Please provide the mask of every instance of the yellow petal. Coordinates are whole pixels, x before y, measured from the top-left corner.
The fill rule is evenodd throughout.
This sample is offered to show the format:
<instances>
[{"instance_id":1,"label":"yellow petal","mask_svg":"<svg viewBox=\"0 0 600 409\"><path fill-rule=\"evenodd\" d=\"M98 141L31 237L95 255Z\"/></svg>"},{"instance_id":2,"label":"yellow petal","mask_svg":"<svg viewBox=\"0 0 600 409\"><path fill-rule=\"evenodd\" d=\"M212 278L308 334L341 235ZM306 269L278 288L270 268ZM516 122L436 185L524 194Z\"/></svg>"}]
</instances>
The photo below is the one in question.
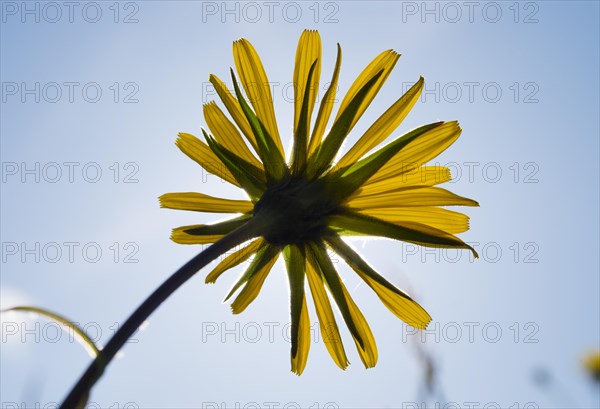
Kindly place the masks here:
<instances>
[{"instance_id":1,"label":"yellow petal","mask_svg":"<svg viewBox=\"0 0 600 409\"><path fill-rule=\"evenodd\" d=\"M204 105L203 110L205 119L213 135L218 142L233 153L253 165L262 170L264 169L263 164L252 154L243 140L238 130L233 123L231 123L220 109L213 101Z\"/></svg>"},{"instance_id":2,"label":"yellow petal","mask_svg":"<svg viewBox=\"0 0 600 409\"><path fill-rule=\"evenodd\" d=\"M387 138L401 123L416 103L422 91L424 82L422 76L417 83L410 89L379 118L338 162L336 165L339 168L343 168L356 162L364 155Z\"/></svg>"},{"instance_id":3,"label":"yellow petal","mask_svg":"<svg viewBox=\"0 0 600 409\"><path fill-rule=\"evenodd\" d=\"M351 297L346 288L342 282L342 289L348 305L352 319L364 343L364 348L360 346L360 345L356 339L354 339L360 357L365 367L370 368L376 365L378 358L378 354L375 339L365 318Z\"/></svg>"},{"instance_id":4,"label":"yellow petal","mask_svg":"<svg viewBox=\"0 0 600 409\"><path fill-rule=\"evenodd\" d=\"M304 248L298 245L292 244L284 247L282 252L284 257L287 272L290 291L291 341L291 371L299 375L302 373L305 367L310 345L310 326L306 304L305 289L305 270L306 258Z\"/></svg>"},{"instance_id":5,"label":"yellow petal","mask_svg":"<svg viewBox=\"0 0 600 409\"><path fill-rule=\"evenodd\" d=\"M274 109L271 91L268 79L261 61L253 46L245 38L234 42L233 51L235 64L247 96L255 110L256 114L265 127L278 149L281 155L285 157L281 140L278 130Z\"/></svg>"},{"instance_id":6,"label":"yellow petal","mask_svg":"<svg viewBox=\"0 0 600 409\"><path fill-rule=\"evenodd\" d=\"M222 238L224 234L193 235L185 232L187 230L203 227L205 225L190 225L178 227L173 229L170 237L173 242L180 244L210 244L215 242Z\"/></svg>"},{"instance_id":7,"label":"yellow petal","mask_svg":"<svg viewBox=\"0 0 600 409\"><path fill-rule=\"evenodd\" d=\"M346 369L349 364L343 345L341 337L333 312L329 299L327 295L321 275L317 271L311 262L306 264L306 273L311 291L320 326L321 333L321 337L329 353L336 364L342 369Z\"/></svg>"},{"instance_id":8,"label":"yellow petal","mask_svg":"<svg viewBox=\"0 0 600 409\"><path fill-rule=\"evenodd\" d=\"M406 323L418 329L425 329L431 321L431 316L418 304L412 300L406 298L394 292L367 276L359 270L356 269L357 274L369 285L378 296L382 302L393 314Z\"/></svg>"},{"instance_id":9,"label":"yellow petal","mask_svg":"<svg viewBox=\"0 0 600 409\"><path fill-rule=\"evenodd\" d=\"M408 173L403 173L386 178L374 181L370 178L353 196L366 196L384 193L401 188L412 186L431 186L447 182L451 180L450 168L441 166L422 166Z\"/></svg>"},{"instance_id":10,"label":"yellow petal","mask_svg":"<svg viewBox=\"0 0 600 409\"><path fill-rule=\"evenodd\" d=\"M371 80L376 75L383 70L382 74L367 94L364 100L358 110L351 124L350 129L354 126L375 97L394 67L400 56L394 50L387 50L378 55L360 74L352 85L342 101L335 120L337 120L361 88Z\"/></svg>"},{"instance_id":11,"label":"yellow petal","mask_svg":"<svg viewBox=\"0 0 600 409\"><path fill-rule=\"evenodd\" d=\"M235 200L213 197L200 193L188 192L182 193L170 193L162 195L159 199L161 207L173 209L220 213L247 213L252 211L254 206L251 201L243 200Z\"/></svg>"},{"instance_id":12,"label":"yellow petal","mask_svg":"<svg viewBox=\"0 0 600 409\"><path fill-rule=\"evenodd\" d=\"M306 87L310 68L316 59L317 63L313 73L312 82L309 89L310 95L307 123L311 124L311 117L314 105L316 100L319 83L321 68L321 40L319 34L316 30L305 30L300 37L297 49L295 60L293 80L294 88L294 135L297 129L304 97L307 91ZM306 129L310 129L308 125Z\"/></svg>"},{"instance_id":13,"label":"yellow petal","mask_svg":"<svg viewBox=\"0 0 600 409\"><path fill-rule=\"evenodd\" d=\"M442 188L436 187L418 187L401 188L387 193L365 196L357 196L350 199L347 204L352 209L387 208L404 207L429 206L447 206L451 205L474 206L478 206L478 203L474 200L462 197Z\"/></svg>"},{"instance_id":14,"label":"yellow petal","mask_svg":"<svg viewBox=\"0 0 600 409\"><path fill-rule=\"evenodd\" d=\"M342 297L347 307L348 316L344 317L350 329L349 322L356 328L356 335L351 329L351 333L363 364L367 369L375 366L377 362L378 356L375 340L368 324L364 317L354 302L334 268L329 257L324 248L320 248L316 245L311 245L307 252L308 263L312 263L314 268L322 273L326 270L327 283L335 298L338 284L342 292L336 297ZM341 310L341 305L340 300L336 298L336 302ZM333 280L337 281L334 284Z\"/></svg>"},{"instance_id":15,"label":"yellow petal","mask_svg":"<svg viewBox=\"0 0 600 409\"><path fill-rule=\"evenodd\" d=\"M176 242L182 244L201 244L212 243L218 240L225 235L243 226L247 226L247 222L252 218L252 214L245 214L237 217L212 224L183 226L173 229L171 239Z\"/></svg>"},{"instance_id":16,"label":"yellow petal","mask_svg":"<svg viewBox=\"0 0 600 409\"><path fill-rule=\"evenodd\" d=\"M222 81L217 76L210 74L209 80L213 85L222 102L233 119L244 135L253 147L256 152L258 152L257 143L249 123L239 103Z\"/></svg>"},{"instance_id":17,"label":"yellow petal","mask_svg":"<svg viewBox=\"0 0 600 409\"><path fill-rule=\"evenodd\" d=\"M246 245L242 248L229 255L220 262L207 276L204 283L214 283L220 276L224 272L240 264L245 261L258 251L265 243L264 238L259 238Z\"/></svg>"},{"instance_id":18,"label":"yellow petal","mask_svg":"<svg viewBox=\"0 0 600 409\"><path fill-rule=\"evenodd\" d=\"M231 305L232 311L234 314L238 314L244 311L247 307L258 295L266 278L276 261L278 257L274 256L270 258L270 260L250 277L236 298ZM274 248L270 248L266 251L274 251Z\"/></svg>"},{"instance_id":19,"label":"yellow petal","mask_svg":"<svg viewBox=\"0 0 600 409\"><path fill-rule=\"evenodd\" d=\"M409 173L436 157L456 141L460 135L462 130L456 121L452 121L446 123L431 130L418 137L406 146L395 155L376 173L371 178L367 183L384 179L402 173Z\"/></svg>"},{"instance_id":20,"label":"yellow petal","mask_svg":"<svg viewBox=\"0 0 600 409\"><path fill-rule=\"evenodd\" d=\"M406 221L392 223L360 213L344 213L332 216L329 220L329 225L333 230L338 232L342 236L362 236L366 235L370 236L385 237L395 240L399 240L424 246L436 248L456 248L467 249L471 251L475 258L479 257L477 253L473 248L458 237L446 231L421 223Z\"/></svg>"},{"instance_id":21,"label":"yellow petal","mask_svg":"<svg viewBox=\"0 0 600 409\"><path fill-rule=\"evenodd\" d=\"M208 172L215 175L228 182L236 186L241 187L235 179L227 167L223 163L206 144L196 137L190 134L184 133L179 133L176 144L181 151L201 166Z\"/></svg>"},{"instance_id":22,"label":"yellow petal","mask_svg":"<svg viewBox=\"0 0 600 409\"><path fill-rule=\"evenodd\" d=\"M299 323L298 330L297 350L296 355L291 357L291 371L298 375L301 375L305 368L310 347L311 337L311 332L310 323L305 295L303 298Z\"/></svg>"},{"instance_id":23,"label":"yellow petal","mask_svg":"<svg viewBox=\"0 0 600 409\"><path fill-rule=\"evenodd\" d=\"M422 206L424 207L398 207L382 208L364 209L359 211L359 213L374 217L391 223L400 224L407 222L412 222L424 224L453 234L465 232L469 229L469 217L461 213L437 207Z\"/></svg>"},{"instance_id":24,"label":"yellow petal","mask_svg":"<svg viewBox=\"0 0 600 409\"><path fill-rule=\"evenodd\" d=\"M431 320L430 315L404 291L400 290L380 275L367 263L348 245L339 237L336 236L334 237L329 237L327 241L332 248L374 291L387 308L399 318L415 328L424 329Z\"/></svg>"},{"instance_id":25,"label":"yellow petal","mask_svg":"<svg viewBox=\"0 0 600 409\"><path fill-rule=\"evenodd\" d=\"M337 58L331 81L329 86L321 101L317 117L314 126L308 149L308 157L317 149L320 144L336 100L335 99L337 90L339 73L341 65L342 54L340 45L338 44Z\"/></svg>"}]
</instances>

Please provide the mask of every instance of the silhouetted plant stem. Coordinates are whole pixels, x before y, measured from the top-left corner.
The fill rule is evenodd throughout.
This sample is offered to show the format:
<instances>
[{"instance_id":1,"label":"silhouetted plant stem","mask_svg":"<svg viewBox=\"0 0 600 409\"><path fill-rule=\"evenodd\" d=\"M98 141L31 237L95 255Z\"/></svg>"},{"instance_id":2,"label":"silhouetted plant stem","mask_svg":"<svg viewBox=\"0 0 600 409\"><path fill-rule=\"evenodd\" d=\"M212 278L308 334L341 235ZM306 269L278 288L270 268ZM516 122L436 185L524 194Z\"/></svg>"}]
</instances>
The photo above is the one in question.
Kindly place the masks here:
<instances>
[{"instance_id":1,"label":"silhouetted plant stem","mask_svg":"<svg viewBox=\"0 0 600 409\"><path fill-rule=\"evenodd\" d=\"M107 366L126 342L152 313L174 292L197 272L218 257L236 246L260 235L261 223L255 216L248 222L238 228L222 238L197 255L180 268L152 293L133 313L118 330L90 365L70 392L61 405L61 409L73 409L81 405L85 404L84 400L93 386L102 375Z\"/></svg>"}]
</instances>

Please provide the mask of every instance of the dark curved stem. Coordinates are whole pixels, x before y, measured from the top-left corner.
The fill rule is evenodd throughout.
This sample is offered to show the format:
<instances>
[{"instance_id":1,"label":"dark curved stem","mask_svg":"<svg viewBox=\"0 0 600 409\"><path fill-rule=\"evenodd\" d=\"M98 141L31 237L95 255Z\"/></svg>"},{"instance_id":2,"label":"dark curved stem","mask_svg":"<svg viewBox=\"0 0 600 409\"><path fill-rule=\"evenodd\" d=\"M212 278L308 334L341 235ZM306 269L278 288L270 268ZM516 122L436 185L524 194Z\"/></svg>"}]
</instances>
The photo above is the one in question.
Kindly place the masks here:
<instances>
[{"instance_id":1,"label":"dark curved stem","mask_svg":"<svg viewBox=\"0 0 600 409\"><path fill-rule=\"evenodd\" d=\"M260 223L255 217L251 220L225 236L197 255L173 274L144 301L117 331L87 369L61 405L61 409L73 409L84 403L84 400L93 386L102 375L106 367L126 342L149 316L176 290L202 268L215 259L237 245L260 235Z\"/></svg>"}]
</instances>

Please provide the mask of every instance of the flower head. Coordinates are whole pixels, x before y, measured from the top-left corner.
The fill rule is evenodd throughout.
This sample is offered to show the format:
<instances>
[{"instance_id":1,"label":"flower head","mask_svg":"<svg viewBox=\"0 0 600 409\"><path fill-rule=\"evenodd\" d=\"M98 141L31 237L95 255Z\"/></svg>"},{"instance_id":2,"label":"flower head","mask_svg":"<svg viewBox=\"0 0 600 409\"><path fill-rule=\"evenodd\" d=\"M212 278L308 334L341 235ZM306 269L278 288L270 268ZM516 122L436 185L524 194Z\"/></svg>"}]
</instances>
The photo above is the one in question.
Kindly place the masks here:
<instances>
[{"instance_id":1,"label":"flower head","mask_svg":"<svg viewBox=\"0 0 600 409\"><path fill-rule=\"evenodd\" d=\"M330 299L334 301L354 340L364 367L373 367L377 361L377 350L371 330L336 271L328 255L330 250L339 255L377 295L388 309L402 320L416 328L425 329L432 317L407 294L382 277L343 240L342 236L378 236L427 246L475 250L453 234L468 231L468 216L442 208L449 205L478 206L475 201L454 194L436 185L450 180L449 168L439 166L422 166L454 143L462 131L457 122L437 122L419 127L375 150L400 124L419 98L424 82L422 77L378 119L340 159L336 159L342 144L387 79L400 55L392 50L382 52L363 70L343 98L330 129L326 134L335 101L342 54L338 44L337 59L329 87L315 111L316 95L321 73L321 41L318 32L307 30L300 37L293 74L294 94L293 149L286 159L274 111L273 100L265 70L253 46L245 39L234 42L233 55L244 94L232 69L233 94L214 74L209 77L230 117L213 102L204 105L204 116L210 132L202 130L205 142L189 134L181 133L176 143L183 152L206 170L243 189L249 197L247 201L213 197L200 193L169 193L160 197L162 207L184 210L238 214L231 219L214 224L185 226L174 229L171 239L180 244L211 244L233 232L253 225L251 239L221 261L205 279L213 284L222 273L254 256L249 266L232 288L226 300L239 291L231 306L234 313L241 313L256 298L279 253L284 254L290 290L291 320L291 370L299 375L305 369L310 343L310 326L307 307L306 281L311 292L326 347L336 364L344 370L349 364L335 319Z\"/></svg>"}]
</instances>

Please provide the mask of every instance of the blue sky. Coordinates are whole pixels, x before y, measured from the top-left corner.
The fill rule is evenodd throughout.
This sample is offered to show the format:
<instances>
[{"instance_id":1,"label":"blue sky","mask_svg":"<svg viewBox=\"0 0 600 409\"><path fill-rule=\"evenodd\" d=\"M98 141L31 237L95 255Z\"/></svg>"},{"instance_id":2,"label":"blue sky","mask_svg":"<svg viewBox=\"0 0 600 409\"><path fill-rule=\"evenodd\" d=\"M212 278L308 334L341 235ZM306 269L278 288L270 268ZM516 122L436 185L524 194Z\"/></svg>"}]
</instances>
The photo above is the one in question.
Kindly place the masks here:
<instances>
[{"instance_id":1,"label":"blue sky","mask_svg":"<svg viewBox=\"0 0 600 409\"><path fill-rule=\"evenodd\" d=\"M2 264L0 301L2 308L29 303L57 311L82 324L101 345L148 294L199 249L169 242L171 227L214 221L214 216L159 209L157 197L165 192L199 191L218 196L241 197L241 193L206 174L174 147L176 132L200 133L202 104L216 98L207 81L211 72L227 81L233 41L244 36L256 46L274 86L274 100L281 133L289 148L293 108L289 92L297 40L303 28L319 29L323 44L323 79L330 80L338 41L344 49L339 88L342 95L365 65L381 51L392 48L402 54L394 72L350 137L349 145L422 74L427 84L421 100L394 135L436 120L459 120L464 131L458 142L434 161L450 167L456 180L447 186L457 193L478 200L482 207L465 210L471 217L471 230L461 236L480 250L481 258L474 262L466 252L430 252L402 243L380 240L352 243L388 280L410 291L435 319L430 330L417 335L388 312L345 266L339 269L376 335L380 356L378 367L365 372L347 334L343 335L352 366L343 373L334 365L317 335L304 373L300 378L289 372L288 291L282 262L278 262L258 298L244 314L235 317L221 301L239 271L230 273L213 286L203 285L204 270L163 305L96 386L91 400L100 407L277 407L407 407L422 402L423 369L417 357L416 341L425 338L424 350L434 358L443 396L429 397L428 404L491 407L594 407L600 400L580 367L580 358L600 343L599 220L599 6L597 2L409 2L391 1L235 3L186 1L102 2L2 2L1 55ZM90 360L84 350L49 322L16 315L2 317L0 399L3 407L47 405L60 400ZM549 390L534 383L534 375L543 369L550 374Z\"/></svg>"}]
</instances>

